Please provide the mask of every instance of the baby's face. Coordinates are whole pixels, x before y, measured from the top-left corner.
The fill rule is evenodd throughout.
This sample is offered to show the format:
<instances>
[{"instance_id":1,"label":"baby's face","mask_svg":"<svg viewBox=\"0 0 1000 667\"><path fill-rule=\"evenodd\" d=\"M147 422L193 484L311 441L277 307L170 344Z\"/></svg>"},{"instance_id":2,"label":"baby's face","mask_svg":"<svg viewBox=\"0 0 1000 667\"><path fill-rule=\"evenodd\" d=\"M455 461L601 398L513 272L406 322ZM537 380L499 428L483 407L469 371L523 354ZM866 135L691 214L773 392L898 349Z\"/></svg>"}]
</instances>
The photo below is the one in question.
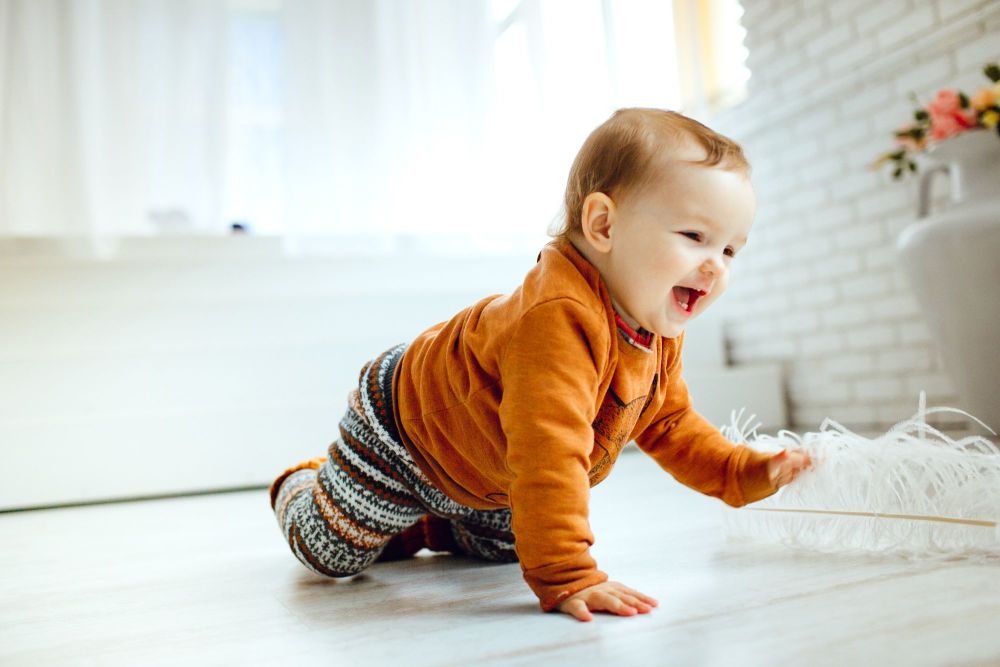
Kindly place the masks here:
<instances>
[{"instance_id":1,"label":"baby's face","mask_svg":"<svg viewBox=\"0 0 1000 667\"><path fill-rule=\"evenodd\" d=\"M709 307L727 287L731 262L746 242L755 212L755 197L748 177L741 172L674 161L668 167L660 168L656 179L644 188L616 201L611 237L612 245L605 264L603 277L613 298L627 320L661 336L672 338L681 334L688 322Z\"/></svg>"}]
</instances>

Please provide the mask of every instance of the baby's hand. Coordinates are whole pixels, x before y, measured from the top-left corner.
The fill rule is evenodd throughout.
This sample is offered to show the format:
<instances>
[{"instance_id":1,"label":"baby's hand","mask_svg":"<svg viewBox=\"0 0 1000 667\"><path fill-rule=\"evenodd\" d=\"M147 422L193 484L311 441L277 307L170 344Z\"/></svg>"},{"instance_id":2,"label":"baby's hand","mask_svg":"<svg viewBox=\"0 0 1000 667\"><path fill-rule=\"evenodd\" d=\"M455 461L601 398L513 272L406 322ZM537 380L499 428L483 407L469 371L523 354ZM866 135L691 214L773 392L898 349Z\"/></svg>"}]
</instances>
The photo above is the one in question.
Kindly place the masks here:
<instances>
[{"instance_id":1,"label":"baby's hand","mask_svg":"<svg viewBox=\"0 0 1000 667\"><path fill-rule=\"evenodd\" d=\"M802 470L810 467L812 463L809 453L804 451L795 451L783 450L768 460L768 469L769 481L778 487L783 486L795 480Z\"/></svg>"},{"instance_id":2,"label":"baby's hand","mask_svg":"<svg viewBox=\"0 0 1000 667\"><path fill-rule=\"evenodd\" d=\"M604 611L623 616L632 616L638 613L647 613L658 604L656 600L640 592L629 588L618 582L608 581L584 589L570 596L558 606L558 610L572 616L581 621L590 621L594 619L590 611Z\"/></svg>"}]
</instances>

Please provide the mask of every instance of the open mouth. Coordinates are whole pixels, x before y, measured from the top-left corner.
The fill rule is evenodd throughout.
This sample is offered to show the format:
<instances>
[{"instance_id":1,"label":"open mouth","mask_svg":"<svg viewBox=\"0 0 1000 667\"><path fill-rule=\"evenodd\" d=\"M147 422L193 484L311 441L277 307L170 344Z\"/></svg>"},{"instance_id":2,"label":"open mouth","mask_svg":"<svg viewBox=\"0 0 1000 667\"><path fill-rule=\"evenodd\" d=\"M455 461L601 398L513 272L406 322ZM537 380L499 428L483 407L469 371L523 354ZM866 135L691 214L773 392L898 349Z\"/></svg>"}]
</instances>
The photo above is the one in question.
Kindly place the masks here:
<instances>
[{"instance_id":1,"label":"open mouth","mask_svg":"<svg viewBox=\"0 0 1000 667\"><path fill-rule=\"evenodd\" d=\"M678 286L673 287L674 297L680 309L688 313L692 312L698 299L707 293L697 289Z\"/></svg>"}]
</instances>

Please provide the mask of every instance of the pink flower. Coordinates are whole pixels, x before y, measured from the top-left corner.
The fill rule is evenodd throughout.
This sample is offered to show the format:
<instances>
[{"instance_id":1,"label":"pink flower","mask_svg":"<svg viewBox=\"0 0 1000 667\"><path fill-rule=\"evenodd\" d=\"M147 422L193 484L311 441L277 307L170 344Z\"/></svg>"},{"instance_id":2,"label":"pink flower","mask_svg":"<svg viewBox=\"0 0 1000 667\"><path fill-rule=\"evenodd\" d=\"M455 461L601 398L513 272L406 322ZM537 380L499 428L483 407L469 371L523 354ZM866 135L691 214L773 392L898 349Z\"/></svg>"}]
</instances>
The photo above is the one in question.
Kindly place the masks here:
<instances>
[{"instance_id":1,"label":"pink flower","mask_svg":"<svg viewBox=\"0 0 1000 667\"><path fill-rule=\"evenodd\" d=\"M946 139L961 133L970 128L975 126L975 122L969 119L965 114L958 112L954 112L946 114L931 116L931 136L938 141Z\"/></svg>"},{"instance_id":2,"label":"pink flower","mask_svg":"<svg viewBox=\"0 0 1000 667\"><path fill-rule=\"evenodd\" d=\"M960 96L956 91L946 89L938 92L934 100L929 103L927 109L931 115L943 115L961 110Z\"/></svg>"},{"instance_id":3,"label":"pink flower","mask_svg":"<svg viewBox=\"0 0 1000 667\"><path fill-rule=\"evenodd\" d=\"M941 90L927 108L931 121L931 137L938 141L946 139L961 133L965 130L976 126L976 117L975 112L962 109L959 94L952 90Z\"/></svg>"}]
</instances>

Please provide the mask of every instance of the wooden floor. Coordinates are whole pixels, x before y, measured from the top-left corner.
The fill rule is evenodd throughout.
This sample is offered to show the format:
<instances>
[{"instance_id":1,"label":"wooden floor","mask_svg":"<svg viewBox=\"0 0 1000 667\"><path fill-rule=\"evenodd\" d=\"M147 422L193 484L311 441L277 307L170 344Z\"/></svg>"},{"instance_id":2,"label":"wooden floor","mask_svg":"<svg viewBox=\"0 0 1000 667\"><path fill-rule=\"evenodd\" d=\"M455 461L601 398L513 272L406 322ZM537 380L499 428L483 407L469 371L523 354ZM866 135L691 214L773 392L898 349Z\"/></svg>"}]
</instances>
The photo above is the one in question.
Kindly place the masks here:
<instances>
[{"instance_id":1,"label":"wooden floor","mask_svg":"<svg viewBox=\"0 0 1000 667\"><path fill-rule=\"evenodd\" d=\"M1000 665L1000 564L923 563L855 556L820 556L769 545L727 543L718 522L721 503L678 486L634 449L623 456L611 477L593 492L592 508L596 558L613 577L660 599L660 607L650 615L627 618L600 616L587 625L560 614L541 614L516 565L486 565L447 556L428 556L401 563L381 564L350 580L327 580L305 571L285 548L263 491L0 515L0 665L81 665L272 664L302 658L330 665L732 665Z\"/></svg>"}]
</instances>

